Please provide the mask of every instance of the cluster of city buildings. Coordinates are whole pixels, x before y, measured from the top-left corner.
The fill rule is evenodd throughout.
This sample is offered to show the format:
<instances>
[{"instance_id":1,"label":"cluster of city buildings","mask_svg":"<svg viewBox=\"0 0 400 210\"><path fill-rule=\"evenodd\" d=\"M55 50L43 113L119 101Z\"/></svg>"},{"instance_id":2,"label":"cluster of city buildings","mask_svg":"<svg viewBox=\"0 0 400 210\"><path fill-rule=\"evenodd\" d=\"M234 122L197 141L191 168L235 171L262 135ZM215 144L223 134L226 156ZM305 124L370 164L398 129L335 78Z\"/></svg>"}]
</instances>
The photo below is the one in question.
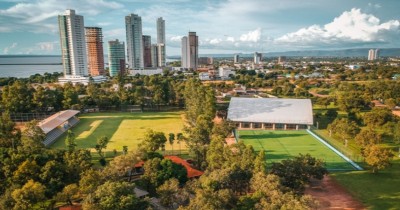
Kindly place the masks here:
<instances>
[{"instance_id":1,"label":"cluster of city buildings","mask_svg":"<svg viewBox=\"0 0 400 210\"><path fill-rule=\"evenodd\" d=\"M58 16L58 20L64 77L58 79L60 83L70 82L87 84L91 79L95 82L101 82L106 80L104 62L102 29L98 27L85 27L83 16L76 14L74 10L66 10L65 14ZM125 52L125 43L118 40L119 39L108 41L108 53L109 75L114 76L127 73L126 70L143 70L146 68L156 68L165 66L166 61L165 34L165 20L161 17L157 19L157 44L151 44L151 37L147 35L142 35L142 22L141 17L135 14L131 14L125 17L126 33L126 55Z\"/></svg>"},{"instance_id":2,"label":"cluster of city buildings","mask_svg":"<svg viewBox=\"0 0 400 210\"><path fill-rule=\"evenodd\" d=\"M379 49L370 49L368 52L368 60L370 61L377 60L379 57Z\"/></svg>"}]
</instances>

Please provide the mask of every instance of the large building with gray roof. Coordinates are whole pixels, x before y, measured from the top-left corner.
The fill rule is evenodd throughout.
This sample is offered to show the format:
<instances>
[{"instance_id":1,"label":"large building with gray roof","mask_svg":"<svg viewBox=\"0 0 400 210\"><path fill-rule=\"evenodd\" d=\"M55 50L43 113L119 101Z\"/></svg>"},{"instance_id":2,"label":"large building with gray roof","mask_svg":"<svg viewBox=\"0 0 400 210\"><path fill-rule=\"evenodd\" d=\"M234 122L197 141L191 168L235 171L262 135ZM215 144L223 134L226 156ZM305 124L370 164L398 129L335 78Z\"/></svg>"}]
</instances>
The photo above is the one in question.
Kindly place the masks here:
<instances>
[{"instance_id":1,"label":"large building with gray roof","mask_svg":"<svg viewBox=\"0 0 400 210\"><path fill-rule=\"evenodd\" d=\"M312 104L310 99L292 99L270 98L245 98L233 97L231 100L229 105L227 118L235 123L238 129L255 129L278 130L291 130L308 129L313 123Z\"/></svg>"}]
</instances>

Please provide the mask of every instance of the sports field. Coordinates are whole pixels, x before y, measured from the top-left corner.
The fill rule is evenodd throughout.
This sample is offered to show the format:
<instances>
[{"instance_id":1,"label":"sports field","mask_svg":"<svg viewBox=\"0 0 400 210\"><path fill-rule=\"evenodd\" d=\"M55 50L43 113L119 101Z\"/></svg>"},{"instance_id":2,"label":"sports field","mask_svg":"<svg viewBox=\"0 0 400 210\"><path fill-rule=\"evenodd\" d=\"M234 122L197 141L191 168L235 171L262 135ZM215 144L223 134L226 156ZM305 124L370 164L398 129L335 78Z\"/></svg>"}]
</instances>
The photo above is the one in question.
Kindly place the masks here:
<instances>
[{"instance_id":1,"label":"sports field","mask_svg":"<svg viewBox=\"0 0 400 210\"><path fill-rule=\"evenodd\" d=\"M354 170L354 167L342 158L309 134L305 130L297 131L270 131L242 130L239 133L239 139L248 145L252 145L256 151L264 150L266 153L266 158L268 163L274 162L278 162L285 159L291 158L300 154L305 154L309 153L311 156L322 159L326 162L326 166L328 170Z\"/></svg>"},{"instance_id":2,"label":"sports field","mask_svg":"<svg viewBox=\"0 0 400 210\"><path fill-rule=\"evenodd\" d=\"M134 150L142 140L147 129L152 129L156 131L161 131L165 133L167 140L169 132L175 134L182 132L183 125L182 116L182 112L158 112L154 113L150 112L146 113L95 113L81 114L79 117L80 121L72 130L76 137L77 148L87 148L96 151L93 149L96 144L97 139L103 136L107 136L110 140L108 145L106 151L111 151L115 149L121 153L123 146L128 146L128 150ZM51 148L66 148L65 143L66 133L51 146ZM187 150L183 141L180 145L175 141L172 148L177 152L180 148L183 150ZM166 150L170 150L172 149L171 145L167 142L166 146Z\"/></svg>"}]
</instances>

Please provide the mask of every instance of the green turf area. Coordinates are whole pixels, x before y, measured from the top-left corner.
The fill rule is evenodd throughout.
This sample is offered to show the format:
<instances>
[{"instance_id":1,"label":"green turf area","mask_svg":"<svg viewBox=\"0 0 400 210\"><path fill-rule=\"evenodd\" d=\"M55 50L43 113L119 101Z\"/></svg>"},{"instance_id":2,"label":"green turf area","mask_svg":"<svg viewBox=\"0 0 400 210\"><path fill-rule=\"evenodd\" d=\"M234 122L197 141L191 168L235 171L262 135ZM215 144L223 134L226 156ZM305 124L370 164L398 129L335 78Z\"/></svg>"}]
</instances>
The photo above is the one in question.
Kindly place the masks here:
<instances>
[{"instance_id":1,"label":"green turf area","mask_svg":"<svg viewBox=\"0 0 400 210\"><path fill-rule=\"evenodd\" d=\"M332 173L333 177L337 180L350 191L350 193L356 197L360 200L370 209L378 210L385 209L400 209L400 161L398 158L393 164L391 168L381 171L377 174L374 174L369 171L338 172Z\"/></svg>"},{"instance_id":2,"label":"green turf area","mask_svg":"<svg viewBox=\"0 0 400 210\"><path fill-rule=\"evenodd\" d=\"M285 159L291 158L300 154L309 154L314 157L325 160L328 170L354 170L354 167L316 139L310 135L305 130L297 131L276 131L254 130L241 130L239 133L239 139L248 145L252 145L256 151L264 150L266 153L266 158L268 163L274 162L278 162Z\"/></svg>"},{"instance_id":3,"label":"green turf area","mask_svg":"<svg viewBox=\"0 0 400 210\"><path fill-rule=\"evenodd\" d=\"M128 150L132 150L136 149L138 145L143 138L146 130L151 129L164 132L167 138L169 133L173 133L175 134L182 132L183 125L182 116L182 112L147 112L143 113L93 113L83 114L79 116L80 121L72 130L76 137L77 148L89 148L94 152L94 147L98 138L106 135L110 140L108 145L106 151L111 151L115 149L120 152L124 146L128 146ZM51 148L66 148L65 143L66 133L51 146ZM180 147L184 151L186 148L184 143L179 144L175 141L173 148L177 153ZM167 142L166 146L166 150L170 150L172 149L171 145Z\"/></svg>"}]
</instances>

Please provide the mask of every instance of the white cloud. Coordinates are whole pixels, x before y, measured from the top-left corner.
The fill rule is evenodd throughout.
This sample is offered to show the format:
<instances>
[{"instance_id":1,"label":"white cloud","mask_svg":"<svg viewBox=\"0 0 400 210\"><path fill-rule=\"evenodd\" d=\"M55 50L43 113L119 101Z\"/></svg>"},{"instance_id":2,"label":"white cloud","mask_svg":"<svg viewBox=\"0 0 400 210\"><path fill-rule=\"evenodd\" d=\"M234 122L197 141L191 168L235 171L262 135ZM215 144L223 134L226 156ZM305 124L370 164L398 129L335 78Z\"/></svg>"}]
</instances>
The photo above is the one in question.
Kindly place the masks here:
<instances>
[{"instance_id":1,"label":"white cloud","mask_svg":"<svg viewBox=\"0 0 400 210\"><path fill-rule=\"evenodd\" d=\"M97 0L64 1L54 0L32 0L34 1L20 2L9 8L0 10L0 17L3 17L8 20L8 27L15 31L22 27L31 32L49 33L48 32L54 33L57 26L56 18L59 14L63 14L67 8L72 8L76 10L79 15L97 15L103 12L123 8L122 4L113 1Z\"/></svg>"},{"instance_id":2,"label":"white cloud","mask_svg":"<svg viewBox=\"0 0 400 210\"><path fill-rule=\"evenodd\" d=\"M399 20L391 20L383 23L376 17L374 15L362 13L360 9L353 8L349 11L344 12L330 23L323 26L315 25L305 28L303 28L295 32L284 35L275 40L277 43L286 44L296 44L300 46L312 46L335 45L338 47L343 47L339 45L353 44L378 43L384 43L394 41L396 36L400 35L400 24Z\"/></svg>"},{"instance_id":3,"label":"white cloud","mask_svg":"<svg viewBox=\"0 0 400 210\"><path fill-rule=\"evenodd\" d=\"M378 4L368 3L369 8L370 7L373 7L377 9L381 8L382 6L381 5L377 3Z\"/></svg>"},{"instance_id":4,"label":"white cloud","mask_svg":"<svg viewBox=\"0 0 400 210\"><path fill-rule=\"evenodd\" d=\"M18 43L15 42L13 43L9 46L5 47L3 50L3 54L8 54L11 49L12 51L12 49L17 47Z\"/></svg>"},{"instance_id":5,"label":"white cloud","mask_svg":"<svg viewBox=\"0 0 400 210\"><path fill-rule=\"evenodd\" d=\"M59 43L58 41L53 41L55 42L40 42L36 44L39 49L43 51L45 51L52 52Z\"/></svg>"},{"instance_id":6,"label":"white cloud","mask_svg":"<svg viewBox=\"0 0 400 210\"><path fill-rule=\"evenodd\" d=\"M240 41L247 42L258 42L260 40L261 36L261 28L257 28L257 29L253 31L249 31L248 33L244 34L243 33L240 37Z\"/></svg>"},{"instance_id":7,"label":"white cloud","mask_svg":"<svg viewBox=\"0 0 400 210\"><path fill-rule=\"evenodd\" d=\"M172 38L171 36L169 40L173 42L180 42L183 37L184 36L172 36Z\"/></svg>"},{"instance_id":8,"label":"white cloud","mask_svg":"<svg viewBox=\"0 0 400 210\"><path fill-rule=\"evenodd\" d=\"M220 39L217 38L209 40L210 45L211 44L215 44L213 45L221 43L223 41Z\"/></svg>"},{"instance_id":9,"label":"white cloud","mask_svg":"<svg viewBox=\"0 0 400 210\"><path fill-rule=\"evenodd\" d=\"M228 36L227 38L226 36L226 41L233 42L235 42L235 38L230 36Z\"/></svg>"}]
</instances>

